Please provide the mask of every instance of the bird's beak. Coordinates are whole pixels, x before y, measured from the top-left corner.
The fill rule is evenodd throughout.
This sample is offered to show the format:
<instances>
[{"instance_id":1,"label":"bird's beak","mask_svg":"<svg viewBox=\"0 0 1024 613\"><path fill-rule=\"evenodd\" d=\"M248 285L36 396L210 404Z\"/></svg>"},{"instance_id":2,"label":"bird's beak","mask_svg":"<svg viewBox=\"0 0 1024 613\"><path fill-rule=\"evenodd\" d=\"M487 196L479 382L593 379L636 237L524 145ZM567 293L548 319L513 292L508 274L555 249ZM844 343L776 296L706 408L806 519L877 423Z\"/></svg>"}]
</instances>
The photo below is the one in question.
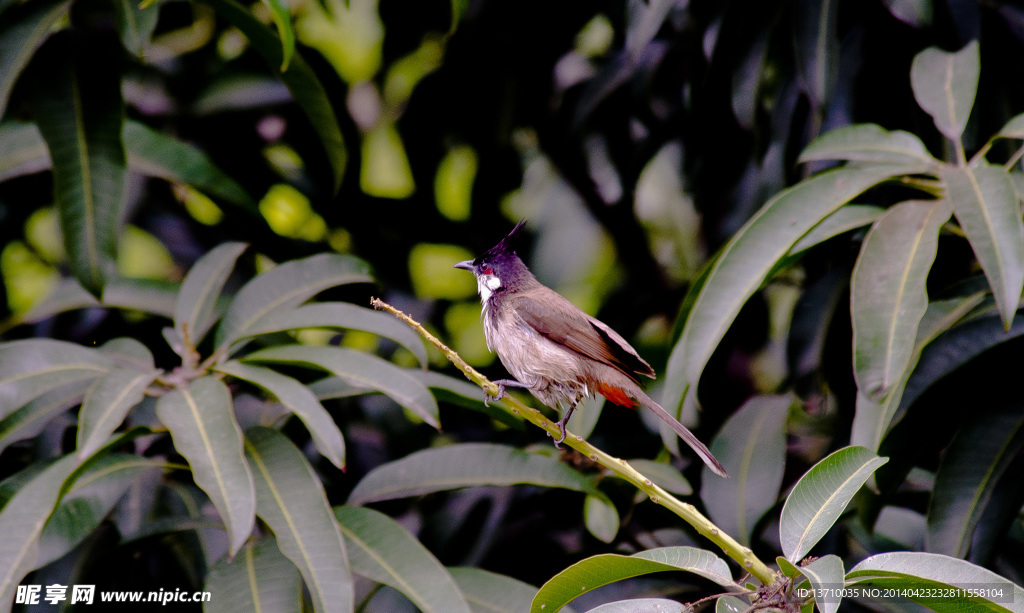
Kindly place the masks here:
<instances>
[{"instance_id":1,"label":"bird's beak","mask_svg":"<svg viewBox=\"0 0 1024 613\"><path fill-rule=\"evenodd\" d=\"M467 270L472 272L474 268L472 260L468 260L457 263L452 267L459 268Z\"/></svg>"}]
</instances>

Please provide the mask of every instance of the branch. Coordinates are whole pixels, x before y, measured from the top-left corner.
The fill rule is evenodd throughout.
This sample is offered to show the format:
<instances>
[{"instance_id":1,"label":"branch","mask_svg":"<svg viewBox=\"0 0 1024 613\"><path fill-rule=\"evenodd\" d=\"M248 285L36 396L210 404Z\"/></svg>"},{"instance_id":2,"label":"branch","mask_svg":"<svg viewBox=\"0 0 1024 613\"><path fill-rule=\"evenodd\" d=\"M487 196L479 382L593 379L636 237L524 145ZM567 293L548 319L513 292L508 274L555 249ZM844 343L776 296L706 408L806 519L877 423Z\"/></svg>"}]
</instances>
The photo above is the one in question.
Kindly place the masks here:
<instances>
[{"instance_id":1,"label":"branch","mask_svg":"<svg viewBox=\"0 0 1024 613\"><path fill-rule=\"evenodd\" d=\"M692 505L681 501L654 483L623 460L612 456L593 446L579 436L568 433L564 443L632 484L645 493L651 501L668 509L680 517L700 533L720 547L724 553L738 562L744 569L766 585L772 584L776 578L776 573L756 557L750 550L722 531ZM423 326L399 310L377 298L371 298L373 308L386 310L405 322L436 347L471 381L479 386L490 396L497 396L499 388L465 362L459 355L426 330ZM511 396L506 396L498 405L504 404L513 415L523 418L544 430L557 439L560 434L558 425L546 417L538 410L527 406Z\"/></svg>"}]
</instances>

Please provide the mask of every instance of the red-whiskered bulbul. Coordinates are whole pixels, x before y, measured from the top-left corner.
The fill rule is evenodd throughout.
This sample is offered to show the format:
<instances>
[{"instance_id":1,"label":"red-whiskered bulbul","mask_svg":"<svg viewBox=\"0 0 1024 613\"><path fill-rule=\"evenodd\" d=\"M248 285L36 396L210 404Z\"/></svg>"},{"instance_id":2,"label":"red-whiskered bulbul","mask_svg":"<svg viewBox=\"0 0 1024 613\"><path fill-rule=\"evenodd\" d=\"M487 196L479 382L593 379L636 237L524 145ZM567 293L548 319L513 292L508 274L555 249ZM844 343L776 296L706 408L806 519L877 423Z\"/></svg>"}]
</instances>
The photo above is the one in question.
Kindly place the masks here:
<instances>
[{"instance_id":1,"label":"red-whiskered bulbul","mask_svg":"<svg viewBox=\"0 0 1024 613\"><path fill-rule=\"evenodd\" d=\"M649 409L672 428L716 474L727 477L725 469L702 442L643 391L637 376L655 377L655 372L620 335L603 323L586 314L566 299L537 280L517 254L513 244L525 224L524 219L499 243L476 259L456 263L454 267L468 270L475 275L482 304L482 319L488 349L496 352L505 367L516 378L494 381L499 387L498 399L502 397L506 386L526 388L543 403L553 408L564 406L566 410L558 423L561 433L556 446L566 439L565 425L581 399L599 393L614 404L631 408L641 405Z\"/></svg>"}]
</instances>

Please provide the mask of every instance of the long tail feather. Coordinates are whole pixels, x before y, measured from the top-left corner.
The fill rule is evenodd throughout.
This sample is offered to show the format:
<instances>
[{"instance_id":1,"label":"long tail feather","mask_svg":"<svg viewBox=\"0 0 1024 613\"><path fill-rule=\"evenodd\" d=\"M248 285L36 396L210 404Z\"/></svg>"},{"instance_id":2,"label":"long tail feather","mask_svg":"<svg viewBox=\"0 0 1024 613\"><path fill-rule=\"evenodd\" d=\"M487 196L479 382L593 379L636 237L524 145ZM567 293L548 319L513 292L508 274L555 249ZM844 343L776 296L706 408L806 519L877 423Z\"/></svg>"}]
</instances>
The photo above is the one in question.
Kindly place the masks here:
<instances>
[{"instance_id":1,"label":"long tail feather","mask_svg":"<svg viewBox=\"0 0 1024 613\"><path fill-rule=\"evenodd\" d=\"M728 478L728 474L722 465L702 442L687 428L678 421L662 407L642 392L635 395L638 402L650 410L673 429L678 435L703 461L712 471L723 477Z\"/></svg>"}]
</instances>

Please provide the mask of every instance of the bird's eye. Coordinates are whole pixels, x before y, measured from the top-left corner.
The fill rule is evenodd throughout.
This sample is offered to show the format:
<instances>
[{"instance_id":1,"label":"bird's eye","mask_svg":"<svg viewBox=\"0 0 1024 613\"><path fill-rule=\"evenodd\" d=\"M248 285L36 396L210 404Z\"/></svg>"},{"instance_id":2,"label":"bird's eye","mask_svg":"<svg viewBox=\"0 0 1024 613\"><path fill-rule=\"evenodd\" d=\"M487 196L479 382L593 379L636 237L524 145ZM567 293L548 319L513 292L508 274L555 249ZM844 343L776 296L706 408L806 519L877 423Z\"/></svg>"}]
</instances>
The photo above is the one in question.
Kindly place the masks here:
<instances>
[{"instance_id":1,"label":"bird's eye","mask_svg":"<svg viewBox=\"0 0 1024 613\"><path fill-rule=\"evenodd\" d=\"M493 274L493 269L489 266L484 266L483 271L484 275L489 275Z\"/></svg>"}]
</instances>

